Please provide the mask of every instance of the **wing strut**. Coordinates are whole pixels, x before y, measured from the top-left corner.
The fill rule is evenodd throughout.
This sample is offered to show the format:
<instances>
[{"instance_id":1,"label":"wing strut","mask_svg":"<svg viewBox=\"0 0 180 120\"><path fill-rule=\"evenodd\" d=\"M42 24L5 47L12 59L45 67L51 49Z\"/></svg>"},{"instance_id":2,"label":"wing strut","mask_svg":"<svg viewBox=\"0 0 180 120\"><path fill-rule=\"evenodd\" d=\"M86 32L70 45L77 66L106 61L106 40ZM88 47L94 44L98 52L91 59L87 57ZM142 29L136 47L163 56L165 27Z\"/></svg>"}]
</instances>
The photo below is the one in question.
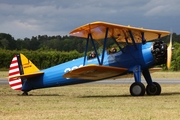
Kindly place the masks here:
<instances>
[{"instance_id":1,"label":"wing strut","mask_svg":"<svg viewBox=\"0 0 180 120\"><path fill-rule=\"evenodd\" d=\"M136 49L137 49L136 43L135 42L134 37L131 30L129 30L129 33L132 41Z\"/></svg>"},{"instance_id":2,"label":"wing strut","mask_svg":"<svg viewBox=\"0 0 180 120\"><path fill-rule=\"evenodd\" d=\"M89 34L90 36L92 45L93 45L96 55L96 56L98 60L99 65L100 64L100 60L98 54L97 49L94 42L93 38L91 33Z\"/></svg>"},{"instance_id":3,"label":"wing strut","mask_svg":"<svg viewBox=\"0 0 180 120\"><path fill-rule=\"evenodd\" d=\"M86 59L88 48L89 40L90 34L88 34L86 45L86 47L84 55L84 59L83 66L85 65Z\"/></svg>"},{"instance_id":4,"label":"wing strut","mask_svg":"<svg viewBox=\"0 0 180 120\"><path fill-rule=\"evenodd\" d=\"M158 37L159 40L161 38L161 34L159 34Z\"/></svg>"},{"instance_id":5,"label":"wing strut","mask_svg":"<svg viewBox=\"0 0 180 120\"><path fill-rule=\"evenodd\" d=\"M119 44L113 36L112 38L114 41L118 46L120 50L124 53L124 51L120 45Z\"/></svg>"},{"instance_id":6,"label":"wing strut","mask_svg":"<svg viewBox=\"0 0 180 120\"><path fill-rule=\"evenodd\" d=\"M83 67L86 63L86 58L88 49L89 41L90 40L93 46L94 50L96 54L96 55L99 65L103 65L104 60L104 56L106 48L106 45L108 37L108 28L106 28L105 36L104 39L104 43L103 48L102 55L101 59L99 58L96 46L95 45L94 40L91 33L88 34L87 38L86 47L84 55Z\"/></svg>"},{"instance_id":7,"label":"wing strut","mask_svg":"<svg viewBox=\"0 0 180 120\"><path fill-rule=\"evenodd\" d=\"M142 44L145 44L146 42L145 38L144 37L144 32L141 33L142 39Z\"/></svg>"},{"instance_id":8,"label":"wing strut","mask_svg":"<svg viewBox=\"0 0 180 120\"><path fill-rule=\"evenodd\" d=\"M105 35L103 48L101 61L100 65L103 65L104 57L105 50L107 41L108 29L109 28L106 28L106 32Z\"/></svg>"}]
</instances>

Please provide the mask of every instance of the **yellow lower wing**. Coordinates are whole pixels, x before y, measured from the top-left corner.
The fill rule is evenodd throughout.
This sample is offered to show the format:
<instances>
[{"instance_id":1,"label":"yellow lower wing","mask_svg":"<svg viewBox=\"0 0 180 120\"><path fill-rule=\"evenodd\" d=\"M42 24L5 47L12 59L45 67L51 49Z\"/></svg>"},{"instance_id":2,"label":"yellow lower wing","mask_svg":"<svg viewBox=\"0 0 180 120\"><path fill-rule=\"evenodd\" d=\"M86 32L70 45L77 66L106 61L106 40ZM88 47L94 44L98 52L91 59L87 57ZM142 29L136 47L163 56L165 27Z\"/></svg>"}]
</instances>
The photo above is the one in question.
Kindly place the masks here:
<instances>
[{"instance_id":1,"label":"yellow lower wing","mask_svg":"<svg viewBox=\"0 0 180 120\"><path fill-rule=\"evenodd\" d=\"M116 67L104 66L90 65L92 66L85 66L71 71L63 75L64 78L75 78L80 79L95 80L105 79L108 78L120 75L126 72L128 70L125 68L120 68Z\"/></svg>"}]
</instances>

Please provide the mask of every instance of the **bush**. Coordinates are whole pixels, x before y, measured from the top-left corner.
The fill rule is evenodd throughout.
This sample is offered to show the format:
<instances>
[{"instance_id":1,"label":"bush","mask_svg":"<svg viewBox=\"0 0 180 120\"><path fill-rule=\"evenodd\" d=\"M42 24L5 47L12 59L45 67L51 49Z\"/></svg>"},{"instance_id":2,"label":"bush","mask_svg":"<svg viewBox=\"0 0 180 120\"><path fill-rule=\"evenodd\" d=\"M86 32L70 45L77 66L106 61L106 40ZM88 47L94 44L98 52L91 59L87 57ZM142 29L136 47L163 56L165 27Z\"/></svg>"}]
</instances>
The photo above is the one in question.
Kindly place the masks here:
<instances>
[{"instance_id":1,"label":"bush","mask_svg":"<svg viewBox=\"0 0 180 120\"><path fill-rule=\"evenodd\" d=\"M16 51L4 50L0 49L0 69L9 69L9 66L15 54L23 53L21 54L23 54L36 65L39 69L43 69L63 63L82 56L82 54L77 52L78 51L64 52L64 51L62 52L53 50L51 51L27 51L29 50L18 51L14 50Z\"/></svg>"}]
</instances>

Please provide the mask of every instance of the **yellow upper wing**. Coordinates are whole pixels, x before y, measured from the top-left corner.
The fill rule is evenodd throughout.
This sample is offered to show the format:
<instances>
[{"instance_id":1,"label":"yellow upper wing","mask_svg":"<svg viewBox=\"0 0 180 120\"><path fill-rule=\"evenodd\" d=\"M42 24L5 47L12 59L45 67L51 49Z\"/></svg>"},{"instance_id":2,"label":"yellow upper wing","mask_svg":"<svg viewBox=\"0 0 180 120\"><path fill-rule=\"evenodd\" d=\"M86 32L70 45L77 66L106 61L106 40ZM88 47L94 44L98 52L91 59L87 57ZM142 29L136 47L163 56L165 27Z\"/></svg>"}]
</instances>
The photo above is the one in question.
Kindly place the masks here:
<instances>
[{"instance_id":1,"label":"yellow upper wing","mask_svg":"<svg viewBox=\"0 0 180 120\"><path fill-rule=\"evenodd\" d=\"M130 34L129 30L130 31L131 31L133 35L135 42L138 43L142 42L142 33L144 34L144 38L146 41L150 41L158 38L158 36L163 37L171 33L168 31L164 31L148 29L134 27L128 26L124 26L122 25L109 23L105 22L97 21L98 22L93 22L79 27L75 29L70 32L70 35L80 37L87 38L88 34L91 33L94 40L99 40L105 38L106 28L108 28L108 38L114 37L119 42L126 42L125 37L130 43L132 42Z\"/></svg>"},{"instance_id":2,"label":"yellow upper wing","mask_svg":"<svg viewBox=\"0 0 180 120\"><path fill-rule=\"evenodd\" d=\"M98 80L112 77L120 75L126 72L128 70L125 68L120 68L116 67L104 66L91 65L89 66L85 66L71 71L63 75L63 77L68 78L86 79L89 80Z\"/></svg>"}]
</instances>

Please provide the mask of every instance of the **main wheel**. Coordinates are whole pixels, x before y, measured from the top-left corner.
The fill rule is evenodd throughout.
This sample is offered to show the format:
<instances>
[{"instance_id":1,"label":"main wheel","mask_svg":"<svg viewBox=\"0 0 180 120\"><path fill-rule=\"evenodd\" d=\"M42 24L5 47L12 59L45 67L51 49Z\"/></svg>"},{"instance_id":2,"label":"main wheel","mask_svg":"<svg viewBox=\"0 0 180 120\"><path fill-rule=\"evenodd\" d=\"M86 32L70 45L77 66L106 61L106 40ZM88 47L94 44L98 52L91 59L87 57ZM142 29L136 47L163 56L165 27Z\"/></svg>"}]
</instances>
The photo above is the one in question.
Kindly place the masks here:
<instances>
[{"instance_id":1,"label":"main wheel","mask_svg":"<svg viewBox=\"0 0 180 120\"><path fill-rule=\"evenodd\" d=\"M157 82L153 82L153 85L147 85L146 87L146 91L148 95L160 95L161 91L161 87Z\"/></svg>"},{"instance_id":2,"label":"main wheel","mask_svg":"<svg viewBox=\"0 0 180 120\"><path fill-rule=\"evenodd\" d=\"M140 82L134 82L130 87L130 92L132 96L144 96L145 92L145 88L144 84L143 84Z\"/></svg>"}]
</instances>

